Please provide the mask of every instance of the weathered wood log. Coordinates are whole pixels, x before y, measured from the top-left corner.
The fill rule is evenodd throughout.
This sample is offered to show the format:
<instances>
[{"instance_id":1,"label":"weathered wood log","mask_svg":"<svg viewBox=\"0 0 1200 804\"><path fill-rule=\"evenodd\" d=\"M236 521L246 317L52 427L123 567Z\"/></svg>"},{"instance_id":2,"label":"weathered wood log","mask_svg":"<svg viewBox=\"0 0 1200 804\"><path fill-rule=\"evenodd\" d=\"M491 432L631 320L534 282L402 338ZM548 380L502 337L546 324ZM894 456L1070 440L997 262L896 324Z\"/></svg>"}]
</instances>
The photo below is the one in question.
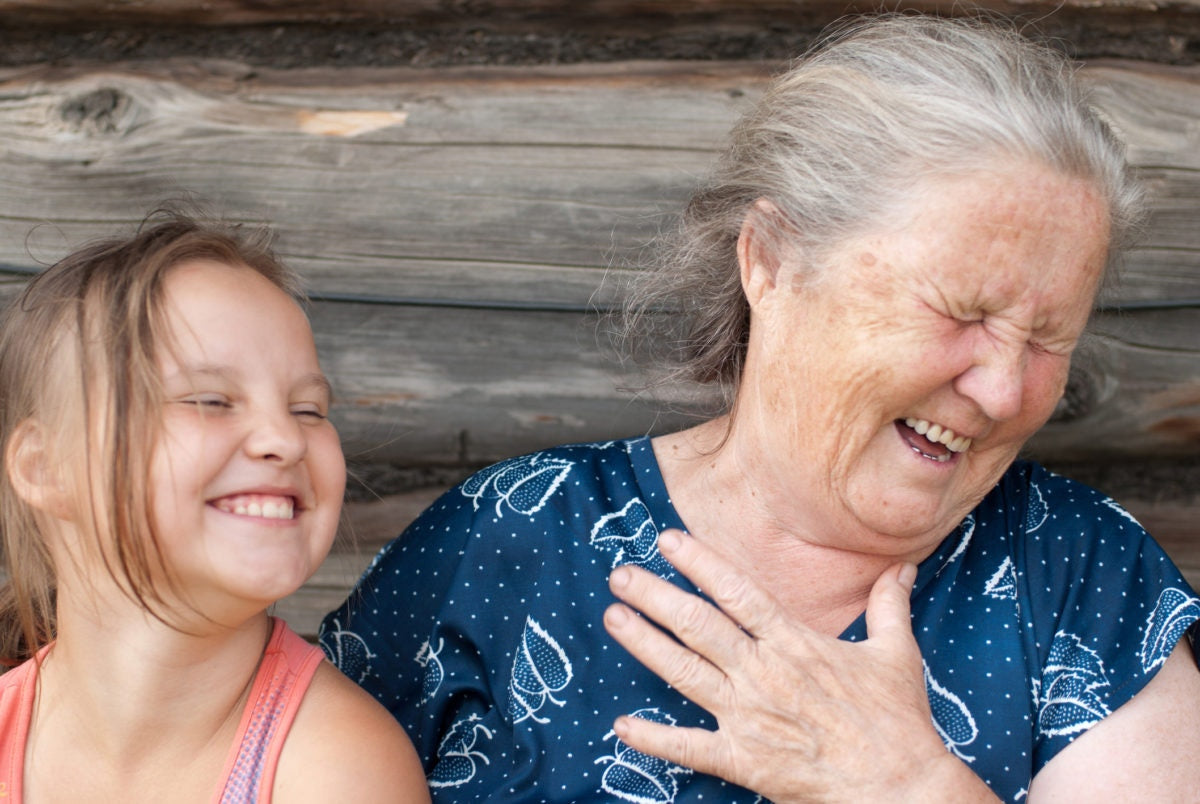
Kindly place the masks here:
<instances>
[{"instance_id":1,"label":"weathered wood log","mask_svg":"<svg viewBox=\"0 0 1200 804\"><path fill-rule=\"evenodd\" d=\"M866 0L576 0L362 0L352 3L329 0L212 0L202 3L171 0L0 0L0 65L31 64L51 61L189 58L227 58L263 66L366 65L558 64L636 60L787 60L804 51L829 22L849 14L878 11L880 3ZM1200 58L1200 0L933 0L892 0L890 9L934 11L945 16L993 11L1019 19L1026 28L1083 59L1111 57L1194 65Z\"/></svg>"},{"instance_id":2,"label":"weathered wood log","mask_svg":"<svg viewBox=\"0 0 1200 804\"><path fill-rule=\"evenodd\" d=\"M779 23L792 19L832 18L847 12L876 10L879 4L841 0L590 0L586 4L573 0L473 0L468 4L438 0L357 0L353 4L328 0L207 0L203 3L181 0L0 0L0 19L76 25L113 22L219 24L228 25L314 22L327 24L360 22L533 21L543 25L561 20L619 25L622 21L651 19L674 25L716 21L725 25ZM981 0L968 4L946 0L902 0L887 7L962 14L973 8L1040 16L1064 9L1084 9L1112 14L1194 12L1200 9L1198 0Z\"/></svg>"},{"instance_id":3,"label":"weathered wood log","mask_svg":"<svg viewBox=\"0 0 1200 804\"><path fill-rule=\"evenodd\" d=\"M0 70L0 262L30 268L57 258L76 243L137 222L153 202L189 189L234 219L273 222L281 248L315 291L312 315L323 359L342 397L334 413L352 457L384 463L472 465L562 441L612 437L675 426L683 419L620 389L637 377L604 357L583 310L618 299L620 281L602 282L609 266L636 250L681 202L739 112L762 90L769 66L743 63L657 63L425 72L407 69L253 71L238 64L177 63ZM1125 136L1153 191L1154 214L1144 245L1131 255L1127 281L1104 304L1144 307L1098 316L1095 340L1082 355L1060 418L1030 445L1039 457L1080 459L1138 455L1196 455L1200 438L1200 188L1200 70L1111 63L1087 68L1102 106ZM670 401L686 411L690 401L685 395Z\"/></svg>"}]
</instances>

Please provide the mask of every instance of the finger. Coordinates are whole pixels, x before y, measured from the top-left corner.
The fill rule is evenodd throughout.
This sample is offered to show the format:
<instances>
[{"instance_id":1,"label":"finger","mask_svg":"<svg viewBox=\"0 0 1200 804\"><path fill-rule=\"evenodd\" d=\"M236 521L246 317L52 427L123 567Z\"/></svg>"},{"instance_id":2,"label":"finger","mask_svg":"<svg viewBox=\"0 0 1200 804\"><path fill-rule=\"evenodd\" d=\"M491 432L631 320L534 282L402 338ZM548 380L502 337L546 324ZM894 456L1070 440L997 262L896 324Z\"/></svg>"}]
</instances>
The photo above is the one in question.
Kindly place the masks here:
<instances>
[{"instance_id":1,"label":"finger","mask_svg":"<svg viewBox=\"0 0 1200 804\"><path fill-rule=\"evenodd\" d=\"M613 731L620 740L636 750L700 772L723 777L728 773L728 749L720 733L698 728L674 726L655 722L634 716L622 716L615 721Z\"/></svg>"},{"instance_id":2,"label":"finger","mask_svg":"<svg viewBox=\"0 0 1200 804\"><path fill-rule=\"evenodd\" d=\"M877 579L869 595L865 618L869 641L910 644L914 641L912 630L910 597L917 570L910 562L892 566Z\"/></svg>"},{"instance_id":3,"label":"finger","mask_svg":"<svg viewBox=\"0 0 1200 804\"><path fill-rule=\"evenodd\" d=\"M604 612L605 629L623 647L651 671L692 701L707 709L716 705L726 680L723 672L696 652L681 644L624 605L615 603Z\"/></svg>"},{"instance_id":4,"label":"finger","mask_svg":"<svg viewBox=\"0 0 1200 804\"><path fill-rule=\"evenodd\" d=\"M751 648L751 639L730 619L717 608L696 595L687 592L641 568L626 565L616 568L610 576L610 588L615 596L652 619L690 648L724 670L730 669L738 664L743 653Z\"/></svg>"},{"instance_id":5,"label":"finger","mask_svg":"<svg viewBox=\"0 0 1200 804\"><path fill-rule=\"evenodd\" d=\"M747 632L757 637L767 637L780 622L782 613L778 602L746 573L736 568L710 548L691 536L676 530L665 530L659 537L659 551L683 575L712 598L722 610Z\"/></svg>"}]
</instances>

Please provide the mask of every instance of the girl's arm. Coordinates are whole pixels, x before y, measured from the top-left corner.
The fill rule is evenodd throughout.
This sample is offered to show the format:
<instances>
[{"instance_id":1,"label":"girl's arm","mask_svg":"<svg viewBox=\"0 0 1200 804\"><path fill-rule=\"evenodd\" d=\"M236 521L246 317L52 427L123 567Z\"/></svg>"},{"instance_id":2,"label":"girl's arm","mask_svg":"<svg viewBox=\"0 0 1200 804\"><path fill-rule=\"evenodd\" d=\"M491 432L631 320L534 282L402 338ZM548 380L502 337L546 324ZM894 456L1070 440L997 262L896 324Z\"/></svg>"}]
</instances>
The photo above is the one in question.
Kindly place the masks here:
<instances>
[{"instance_id":1,"label":"girl's arm","mask_svg":"<svg viewBox=\"0 0 1200 804\"><path fill-rule=\"evenodd\" d=\"M289 733L276 774L273 800L278 804L319 801L390 802L419 803L431 801L424 773L410 739L390 714L374 699L326 661L318 669Z\"/></svg>"}]
</instances>

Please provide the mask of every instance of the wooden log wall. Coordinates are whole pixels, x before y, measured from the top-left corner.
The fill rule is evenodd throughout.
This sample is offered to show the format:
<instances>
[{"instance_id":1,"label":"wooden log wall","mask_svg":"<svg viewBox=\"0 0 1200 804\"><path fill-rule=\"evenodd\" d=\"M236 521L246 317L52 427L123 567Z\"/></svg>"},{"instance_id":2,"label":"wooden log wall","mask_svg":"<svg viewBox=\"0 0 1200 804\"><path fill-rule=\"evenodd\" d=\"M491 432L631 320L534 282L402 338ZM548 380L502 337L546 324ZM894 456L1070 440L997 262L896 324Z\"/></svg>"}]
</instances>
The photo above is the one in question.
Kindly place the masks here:
<instances>
[{"instance_id":1,"label":"wooden log wall","mask_svg":"<svg viewBox=\"0 0 1200 804\"><path fill-rule=\"evenodd\" d=\"M360 544L340 551L281 611L310 634L319 613L337 603L378 544L398 531L441 487L474 466L549 444L665 430L685 422L693 397L646 399L627 390L640 376L607 353L591 310L616 304L631 256L680 205L737 115L756 98L781 58L672 59L660 55L697 32L784 31L761 39L768 54L840 13L846 5L773 2L636 3L607 0L579 8L563 1L482 4L482 17L455 17L437 0L359 3L351 13L332 3L213 2L202 5L166 0L135 2L0 1L0 36L51 57L0 60L0 265L0 297L84 240L134 226L155 202L191 193L231 219L272 224L280 249L308 282L319 350L340 398L333 413L353 465L385 499L348 507ZM1084 72L1151 188L1154 214L1143 242L1129 257L1126 280L1103 304L1057 417L1031 444L1032 455L1100 478L1156 531L1197 582L1200 575L1200 171L1200 1L1130 5L1109 3L1069 3L1043 27L1087 31L1069 44L1083 53L1123 53L1117 38L1156 42L1157 59L1089 59ZM281 65L267 56L217 58L171 25L258 42L267 25L283 51L292 35L312 49L323 39L305 24L324 21L343 38L405 23L419 33L463 27L560 38L572 19L616 31L649 14L661 24L650 58L421 67L380 58ZM101 30L121 47L107 57L72 58L62 42ZM147 51L123 25L172 32L179 49L171 58ZM414 476L434 484L406 492ZM466 48L465 63L490 51Z\"/></svg>"}]
</instances>

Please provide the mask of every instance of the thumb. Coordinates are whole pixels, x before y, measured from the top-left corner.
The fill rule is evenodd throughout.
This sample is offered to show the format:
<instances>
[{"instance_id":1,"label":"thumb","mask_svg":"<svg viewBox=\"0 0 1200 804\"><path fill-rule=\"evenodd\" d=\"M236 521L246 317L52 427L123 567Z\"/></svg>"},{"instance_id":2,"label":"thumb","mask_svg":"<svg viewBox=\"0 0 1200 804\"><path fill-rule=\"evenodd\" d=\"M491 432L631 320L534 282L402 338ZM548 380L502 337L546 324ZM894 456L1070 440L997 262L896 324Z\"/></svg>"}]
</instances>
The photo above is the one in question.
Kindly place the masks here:
<instances>
[{"instance_id":1,"label":"thumb","mask_svg":"<svg viewBox=\"0 0 1200 804\"><path fill-rule=\"evenodd\" d=\"M913 638L910 616L910 596L918 569L912 563L902 563L889 568L876 581L869 596L865 615L868 639L874 640L911 642Z\"/></svg>"}]
</instances>

